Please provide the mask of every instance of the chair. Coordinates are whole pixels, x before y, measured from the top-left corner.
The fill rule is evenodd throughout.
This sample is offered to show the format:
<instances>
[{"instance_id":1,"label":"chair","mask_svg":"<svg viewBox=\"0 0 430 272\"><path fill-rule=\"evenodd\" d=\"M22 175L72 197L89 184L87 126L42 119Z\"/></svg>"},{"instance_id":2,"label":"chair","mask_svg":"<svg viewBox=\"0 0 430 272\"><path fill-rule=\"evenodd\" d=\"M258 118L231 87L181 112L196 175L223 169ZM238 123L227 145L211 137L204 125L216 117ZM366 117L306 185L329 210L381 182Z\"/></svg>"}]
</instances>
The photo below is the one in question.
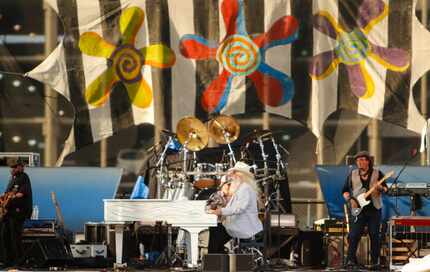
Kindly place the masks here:
<instances>
[{"instance_id":1,"label":"chair","mask_svg":"<svg viewBox=\"0 0 430 272\"><path fill-rule=\"evenodd\" d=\"M243 254L252 255L253 260L255 265L259 266L264 264L264 257L262 251L264 247L264 241L263 243L262 235L258 234L254 237L247 239L243 239L235 238L233 239L232 248L229 250L231 254Z\"/></svg>"}]
</instances>

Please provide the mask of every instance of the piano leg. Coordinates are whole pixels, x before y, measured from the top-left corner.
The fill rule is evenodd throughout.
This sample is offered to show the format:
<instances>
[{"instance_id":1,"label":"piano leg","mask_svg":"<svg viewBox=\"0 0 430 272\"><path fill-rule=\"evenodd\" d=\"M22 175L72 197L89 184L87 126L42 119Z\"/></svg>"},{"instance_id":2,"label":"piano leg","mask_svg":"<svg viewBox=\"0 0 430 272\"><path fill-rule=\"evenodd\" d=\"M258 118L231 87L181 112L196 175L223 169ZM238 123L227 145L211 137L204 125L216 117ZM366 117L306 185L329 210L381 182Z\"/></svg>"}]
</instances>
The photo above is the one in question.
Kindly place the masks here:
<instances>
[{"instance_id":1,"label":"piano leg","mask_svg":"<svg viewBox=\"0 0 430 272\"><path fill-rule=\"evenodd\" d=\"M187 227L183 229L189 232L190 236L190 251L188 254L188 258L187 263L188 261L188 267L197 267L198 265L198 257L199 253L198 246L198 241L199 233L204 230L208 228L206 227Z\"/></svg>"},{"instance_id":2,"label":"piano leg","mask_svg":"<svg viewBox=\"0 0 430 272\"><path fill-rule=\"evenodd\" d=\"M123 239L124 225L120 224L116 224L115 227L115 243L116 261L116 265L118 266L122 266L123 244Z\"/></svg>"}]
</instances>

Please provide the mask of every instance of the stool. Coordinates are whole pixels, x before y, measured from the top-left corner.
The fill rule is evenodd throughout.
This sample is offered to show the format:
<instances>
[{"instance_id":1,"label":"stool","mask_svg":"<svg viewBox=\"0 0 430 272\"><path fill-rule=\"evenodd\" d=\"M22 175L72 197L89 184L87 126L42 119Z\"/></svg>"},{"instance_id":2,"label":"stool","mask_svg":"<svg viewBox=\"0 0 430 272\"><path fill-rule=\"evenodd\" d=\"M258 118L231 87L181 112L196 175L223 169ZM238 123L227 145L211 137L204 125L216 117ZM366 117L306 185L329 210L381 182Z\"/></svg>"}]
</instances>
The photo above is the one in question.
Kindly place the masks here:
<instances>
[{"instance_id":1,"label":"stool","mask_svg":"<svg viewBox=\"0 0 430 272\"><path fill-rule=\"evenodd\" d=\"M233 241L233 246L232 250L230 250L231 253L240 254L245 254L252 255L254 263L258 266L264 264L264 259L262 251L263 247L264 249L264 245L263 241L259 241L255 238L245 239L234 238Z\"/></svg>"}]
</instances>

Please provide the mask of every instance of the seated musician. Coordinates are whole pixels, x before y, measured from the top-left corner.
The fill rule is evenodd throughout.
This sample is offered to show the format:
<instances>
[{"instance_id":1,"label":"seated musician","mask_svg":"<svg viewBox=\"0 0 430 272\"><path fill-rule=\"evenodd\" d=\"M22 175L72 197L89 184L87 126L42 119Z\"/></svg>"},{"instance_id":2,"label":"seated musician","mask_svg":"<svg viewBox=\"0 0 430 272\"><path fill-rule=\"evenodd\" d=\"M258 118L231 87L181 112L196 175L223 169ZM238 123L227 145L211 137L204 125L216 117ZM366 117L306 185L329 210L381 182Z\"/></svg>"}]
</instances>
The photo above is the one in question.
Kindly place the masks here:
<instances>
[{"instance_id":1,"label":"seated musician","mask_svg":"<svg viewBox=\"0 0 430 272\"><path fill-rule=\"evenodd\" d=\"M384 181L382 184L377 186L377 190L371 194L371 203L363 207L363 209L356 220L350 220L350 231L348 239L349 243L346 266L353 267L358 265L356 255L357 248L364 230L365 226L367 226L371 244L371 268L377 270L379 267L380 245L381 206L382 208L381 192L385 192L389 189ZM354 157L357 167L358 168L350 172L347 178L342 192L344 197L347 202L352 200L353 192L363 188L367 190L384 177L383 173L376 168L373 167L373 163L368 152L364 151L359 151Z\"/></svg>"},{"instance_id":2,"label":"seated musician","mask_svg":"<svg viewBox=\"0 0 430 272\"><path fill-rule=\"evenodd\" d=\"M208 253L224 253L224 244L232 238L247 239L253 239L262 232L263 228L262 224L258 216L258 210L257 205L259 190L253 175L250 170L250 166L243 162L237 162L233 168L229 169L226 177L226 181L221 185L222 187L221 191L226 199L226 205L223 207L218 207L214 209L209 209L207 213L216 214L222 222L218 226L209 228L209 238Z\"/></svg>"}]
</instances>

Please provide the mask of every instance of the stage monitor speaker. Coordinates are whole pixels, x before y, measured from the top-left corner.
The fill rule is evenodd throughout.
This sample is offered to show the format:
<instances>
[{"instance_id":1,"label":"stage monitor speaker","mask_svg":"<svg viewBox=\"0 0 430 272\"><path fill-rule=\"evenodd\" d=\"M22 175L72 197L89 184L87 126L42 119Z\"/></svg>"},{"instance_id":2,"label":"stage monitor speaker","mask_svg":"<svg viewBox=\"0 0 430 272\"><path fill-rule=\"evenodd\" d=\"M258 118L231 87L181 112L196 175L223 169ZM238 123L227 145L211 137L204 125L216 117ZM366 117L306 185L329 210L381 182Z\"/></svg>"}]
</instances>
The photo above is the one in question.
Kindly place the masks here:
<instances>
[{"instance_id":1,"label":"stage monitor speaker","mask_svg":"<svg viewBox=\"0 0 430 272\"><path fill-rule=\"evenodd\" d=\"M249 254L229 254L229 266L230 270L228 271L244 272L253 271L254 267L253 256Z\"/></svg>"},{"instance_id":2,"label":"stage monitor speaker","mask_svg":"<svg viewBox=\"0 0 430 272\"><path fill-rule=\"evenodd\" d=\"M68 247L61 238L41 238L37 239L33 239L23 240L23 245L24 255L21 261L22 265L29 267L41 267L58 266L62 266L68 263L72 258L70 251Z\"/></svg>"},{"instance_id":3,"label":"stage monitor speaker","mask_svg":"<svg viewBox=\"0 0 430 272\"><path fill-rule=\"evenodd\" d=\"M202 265L202 271L205 272L229 272L229 256L226 254L207 254L203 256Z\"/></svg>"}]
</instances>

